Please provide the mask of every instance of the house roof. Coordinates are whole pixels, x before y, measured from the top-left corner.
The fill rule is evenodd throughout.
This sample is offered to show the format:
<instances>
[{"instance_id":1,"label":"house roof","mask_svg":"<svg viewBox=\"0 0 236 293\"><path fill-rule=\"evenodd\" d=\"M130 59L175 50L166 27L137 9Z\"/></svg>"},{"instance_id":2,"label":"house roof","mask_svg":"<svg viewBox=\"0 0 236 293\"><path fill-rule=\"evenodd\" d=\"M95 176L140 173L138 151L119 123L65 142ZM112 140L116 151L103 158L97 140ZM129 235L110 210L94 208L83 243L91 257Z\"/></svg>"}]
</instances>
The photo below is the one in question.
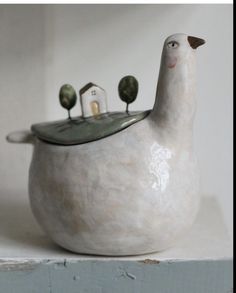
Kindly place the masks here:
<instances>
[{"instance_id":1,"label":"house roof","mask_svg":"<svg viewBox=\"0 0 236 293\"><path fill-rule=\"evenodd\" d=\"M84 86L84 87L80 89L79 94L82 95L83 94L92 87L95 86L103 90L104 92L105 90L104 89L97 85L91 82L89 82L89 83Z\"/></svg>"}]
</instances>

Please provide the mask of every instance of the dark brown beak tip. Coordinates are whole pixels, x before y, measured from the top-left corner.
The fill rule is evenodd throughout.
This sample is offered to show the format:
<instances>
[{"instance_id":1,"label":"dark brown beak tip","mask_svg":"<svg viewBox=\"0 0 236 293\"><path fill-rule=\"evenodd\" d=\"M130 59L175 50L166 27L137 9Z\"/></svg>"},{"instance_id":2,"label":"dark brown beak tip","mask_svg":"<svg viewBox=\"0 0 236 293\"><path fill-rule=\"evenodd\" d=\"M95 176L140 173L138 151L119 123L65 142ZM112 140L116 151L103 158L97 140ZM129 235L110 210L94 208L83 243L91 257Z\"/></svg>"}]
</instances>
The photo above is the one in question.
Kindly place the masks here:
<instances>
[{"instance_id":1,"label":"dark brown beak tip","mask_svg":"<svg viewBox=\"0 0 236 293\"><path fill-rule=\"evenodd\" d=\"M205 40L203 40L203 39L191 36L188 36L188 41L190 45L193 49L195 49L200 46L204 44L205 44Z\"/></svg>"}]
</instances>

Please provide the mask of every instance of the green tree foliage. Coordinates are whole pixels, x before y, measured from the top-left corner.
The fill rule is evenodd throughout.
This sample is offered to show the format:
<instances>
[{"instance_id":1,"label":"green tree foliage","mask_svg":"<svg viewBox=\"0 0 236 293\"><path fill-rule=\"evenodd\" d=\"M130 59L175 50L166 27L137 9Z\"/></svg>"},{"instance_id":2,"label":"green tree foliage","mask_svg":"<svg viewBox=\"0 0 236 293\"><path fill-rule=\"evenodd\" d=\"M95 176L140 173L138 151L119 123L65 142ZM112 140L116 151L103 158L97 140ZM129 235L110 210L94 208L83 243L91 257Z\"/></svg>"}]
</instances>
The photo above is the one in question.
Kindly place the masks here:
<instances>
[{"instance_id":1,"label":"green tree foliage","mask_svg":"<svg viewBox=\"0 0 236 293\"><path fill-rule=\"evenodd\" d=\"M130 103L134 102L137 96L138 92L138 82L134 76L131 76L129 75L122 78L119 83L118 88L119 95L122 101L123 101L127 104L126 108L126 112L128 112L128 107Z\"/></svg>"}]
</instances>

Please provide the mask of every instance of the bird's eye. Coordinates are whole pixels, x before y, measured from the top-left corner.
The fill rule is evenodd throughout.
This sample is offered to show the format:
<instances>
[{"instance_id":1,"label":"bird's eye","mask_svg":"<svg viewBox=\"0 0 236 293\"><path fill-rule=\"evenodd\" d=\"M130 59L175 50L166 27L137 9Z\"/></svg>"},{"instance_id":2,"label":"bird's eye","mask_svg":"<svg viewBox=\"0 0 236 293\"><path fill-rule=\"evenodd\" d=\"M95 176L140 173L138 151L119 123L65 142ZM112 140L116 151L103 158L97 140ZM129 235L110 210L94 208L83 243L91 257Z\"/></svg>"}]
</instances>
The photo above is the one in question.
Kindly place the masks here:
<instances>
[{"instance_id":1,"label":"bird's eye","mask_svg":"<svg viewBox=\"0 0 236 293\"><path fill-rule=\"evenodd\" d=\"M167 44L168 48L173 48L174 49L178 47L179 45L179 43L175 41L171 41Z\"/></svg>"}]
</instances>

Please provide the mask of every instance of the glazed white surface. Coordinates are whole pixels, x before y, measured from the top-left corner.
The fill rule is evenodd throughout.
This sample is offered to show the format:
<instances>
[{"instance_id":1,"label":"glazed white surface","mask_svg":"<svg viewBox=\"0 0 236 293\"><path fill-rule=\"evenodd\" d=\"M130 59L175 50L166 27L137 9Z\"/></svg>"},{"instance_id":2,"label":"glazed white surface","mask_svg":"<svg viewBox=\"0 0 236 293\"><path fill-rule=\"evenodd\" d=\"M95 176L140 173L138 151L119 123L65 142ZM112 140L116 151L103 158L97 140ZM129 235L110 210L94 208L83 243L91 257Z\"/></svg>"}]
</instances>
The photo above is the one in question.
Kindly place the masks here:
<instances>
[{"instance_id":1,"label":"glazed white surface","mask_svg":"<svg viewBox=\"0 0 236 293\"><path fill-rule=\"evenodd\" d=\"M36 139L33 157L30 169L29 184L29 190L32 209L38 221L51 238L60 245L74 252L109 255L133 255L163 250L170 246L190 228L194 220L199 206L198 184L198 174L196 161L192 148L192 128L195 109L195 51L189 45L186 34L180 34L169 37L164 45L156 101L153 111L149 117L116 134L106 138L86 144L67 147L48 144ZM172 40L178 40L179 48L171 50L167 45ZM174 57L175 65L171 64Z\"/></svg>"}]
</instances>

